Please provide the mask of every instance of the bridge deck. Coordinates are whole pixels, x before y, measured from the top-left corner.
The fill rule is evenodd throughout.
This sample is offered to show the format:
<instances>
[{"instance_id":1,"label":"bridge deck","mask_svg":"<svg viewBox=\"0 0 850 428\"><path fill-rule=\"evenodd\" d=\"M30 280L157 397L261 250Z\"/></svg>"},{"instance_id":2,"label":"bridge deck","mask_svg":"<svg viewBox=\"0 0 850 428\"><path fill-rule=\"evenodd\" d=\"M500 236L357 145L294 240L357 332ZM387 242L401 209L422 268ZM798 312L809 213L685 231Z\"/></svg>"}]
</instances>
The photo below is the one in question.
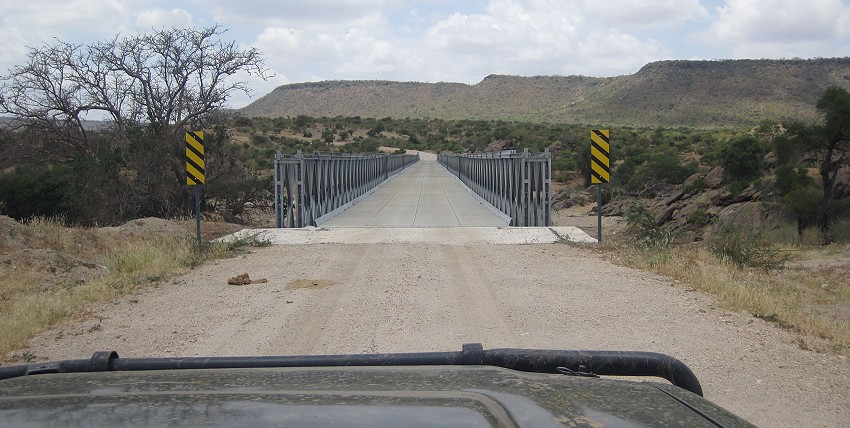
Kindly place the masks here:
<instances>
[{"instance_id":1,"label":"bridge deck","mask_svg":"<svg viewBox=\"0 0 850 428\"><path fill-rule=\"evenodd\" d=\"M464 226L507 226L510 222L491 206L468 190L463 184L436 162L436 158L423 153L421 161L385 183L373 193L345 211L321 225L323 227L441 227Z\"/></svg>"}]
</instances>

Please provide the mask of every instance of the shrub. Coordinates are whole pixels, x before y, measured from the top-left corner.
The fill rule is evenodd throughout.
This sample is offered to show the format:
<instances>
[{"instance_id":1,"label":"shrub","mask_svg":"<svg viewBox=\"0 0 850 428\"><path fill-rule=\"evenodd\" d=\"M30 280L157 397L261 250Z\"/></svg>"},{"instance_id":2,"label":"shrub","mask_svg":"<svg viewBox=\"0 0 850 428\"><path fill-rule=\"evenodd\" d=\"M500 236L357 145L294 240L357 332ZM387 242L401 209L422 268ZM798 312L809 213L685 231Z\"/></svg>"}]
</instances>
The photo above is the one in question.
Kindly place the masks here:
<instances>
[{"instance_id":1,"label":"shrub","mask_svg":"<svg viewBox=\"0 0 850 428\"><path fill-rule=\"evenodd\" d=\"M850 243L850 219L845 219L843 220L838 220L831 223L828 228L827 232L831 240L836 243Z\"/></svg>"},{"instance_id":2,"label":"shrub","mask_svg":"<svg viewBox=\"0 0 850 428\"><path fill-rule=\"evenodd\" d=\"M794 189L783 197L785 204L792 208L797 215L798 225L798 230L802 230L811 225L815 224L817 218L821 196L821 190L816 186L812 184L807 186Z\"/></svg>"},{"instance_id":3,"label":"shrub","mask_svg":"<svg viewBox=\"0 0 850 428\"><path fill-rule=\"evenodd\" d=\"M740 179L751 179L759 177L762 173L763 159L766 152L758 140L754 137L747 135L735 139L726 144L720 151L721 164L730 177Z\"/></svg>"},{"instance_id":4,"label":"shrub","mask_svg":"<svg viewBox=\"0 0 850 428\"><path fill-rule=\"evenodd\" d=\"M32 165L21 165L13 171L0 177L0 207L3 213L13 218L20 219L35 217L46 217L67 216L70 207L68 205L71 199L67 192L67 180L72 171L67 167L60 167L45 169L39 168Z\"/></svg>"},{"instance_id":5,"label":"shrub","mask_svg":"<svg viewBox=\"0 0 850 428\"><path fill-rule=\"evenodd\" d=\"M679 157L676 153L668 151L663 153L643 156L632 160L626 160L617 170L618 181L625 182L627 190L636 191L651 184L659 183L670 184L680 184L697 171L697 165L693 163L683 164Z\"/></svg>"},{"instance_id":6,"label":"shrub","mask_svg":"<svg viewBox=\"0 0 850 428\"><path fill-rule=\"evenodd\" d=\"M692 182L693 183L688 183L688 185L684 187L683 192L684 194L688 194L696 190L701 191L706 188L706 182L704 177L699 177Z\"/></svg>"},{"instance_id":7,"label":"shrub","mask_svg":"<svg viewBox=\"0 0 850 428\"><path fill-rule=\"evenodd\" d=\"M791 164L781 164L776 169L776 185L781 195L786 195L793 191L813 184L813 180L808 174L805 168L801 167L796 167Z\"/></svg>"},{"instance_id":8,"label":"shrub","mask_svg":"<svg viewBox=\"0 0 850 428\"><path fill-rule=\"evenodd\" d=\"M782 252L765 239L761 232L754 232L730 222L722 222L716 226L707 242L709 249L714 256L720 259L729 261L740 267L753 267L768 271L782 268L789 259L788 255Z\"/></svg>"},{"instance_id":9,"label":"shrub","mask_svg":"<svg viewBox=\"0 0 850 428\"><path fill-rule=\"evenodd\" d=\"M686 220L688 223L698 227L702 227L707 225L711 222L711 218L705 209L698 209L686 215Z\"/></svg>"},{"instance_id":10,"label":"shrub","mask_svg":"<svg viewBox=\"0 0 850 428\"><path fill-rule=\"evenodd\" d=\"M627 231L635 236L635 241L640 247L660 249L668 248L672 242L672 233L668 230L657 225L654 214L643 204L635 203L624 215L627 225Z\"/></svg>"}]
</instances>

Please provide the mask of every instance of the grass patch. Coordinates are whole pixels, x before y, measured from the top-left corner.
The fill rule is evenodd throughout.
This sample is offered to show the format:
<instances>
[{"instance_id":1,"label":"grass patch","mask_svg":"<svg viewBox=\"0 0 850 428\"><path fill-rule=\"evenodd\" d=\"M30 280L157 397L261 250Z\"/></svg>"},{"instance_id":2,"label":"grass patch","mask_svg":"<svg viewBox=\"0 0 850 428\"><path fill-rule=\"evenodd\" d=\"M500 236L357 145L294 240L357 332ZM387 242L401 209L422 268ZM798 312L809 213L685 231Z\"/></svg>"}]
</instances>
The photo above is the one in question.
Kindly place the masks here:
<instances>
[{"instance_id":1,"label":"grass patch","mask_svg":"<svg viewBox=\"0 0 850 428\"><path fill-rule=\"evenodd\" d=\"M92 303L109 300L184 273L208 260L231 257L241 253L249 246L263 246L269 244L251 237L226 243L199 242L195 240L177 236L133 237L117 246L108 244L104 238L98 238L95 229L64 228L56 222L40 220L30 223L22 232L28 236L27 245L37 241L42 243L49 254L44 256L48 261L63 260L65 270L70 270L82 253L88 253L88 260L95 260L86 264L102 266L98 274L66 286L52 287L44 285L53 273L49 269L37 270L46 260L18 260L15 264L0 264L0 357L14 350L24 348L32 337L60 323L83 313L85 308Z\"/></svg>"},{"instance_id":2,"label":"grass patch","mask_svg":"<svg viewBox=\"0 0 850 428\"><path fill-rule=\"evenodd\" d=\"M809 266L803 261L783 269L766 270L762 267L752 267L736 263L727 257L716 257L706 246L699 244L671 247L667 258L651 257L641 246L625 245L621 244L608 255L616 255L616 261L627 266L657 273L677 280L680 284L715 296L720 306L730 311L743 311L786 328L817 339L825 339L825 345L805 343L806 347L819 351L850 355L850 322L845 318L833 316L830 312L814 309L818 307L839 307L850 304L850 285L845 281L849 272L843 264L838 263L839 268L825 268L819 265ZM807 247L796 249L799 259L810 259L837 258L830 255L831 247Z\"/></svg>"}]
</instances>

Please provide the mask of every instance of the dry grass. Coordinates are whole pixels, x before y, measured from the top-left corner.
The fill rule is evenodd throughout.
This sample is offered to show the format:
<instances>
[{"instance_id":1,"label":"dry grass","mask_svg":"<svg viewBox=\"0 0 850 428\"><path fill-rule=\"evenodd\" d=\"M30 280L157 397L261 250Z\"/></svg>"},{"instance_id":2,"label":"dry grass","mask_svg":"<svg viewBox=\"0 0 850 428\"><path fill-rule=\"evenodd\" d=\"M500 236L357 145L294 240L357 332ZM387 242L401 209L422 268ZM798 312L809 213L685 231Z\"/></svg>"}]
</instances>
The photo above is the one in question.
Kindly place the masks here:
<instances>
[{"instance_id":1,"label":"dry grass","mask_svg":"<svg viewBox=\"0 0 850 428\"><path fill-rule=\"evenodd\" d=\"M607 246L607 253L621 263L633 267L654 272L675 279L683 286L707 292L715 296L721 306L729 310L746 312L802 334L801 346L819 351L850 355L850 284L847 280L850 275L850 257L845 246L811 247L797 247L790 250L797 261L790 263L785 269L769 271L752 268L743 268L717 258L701 245L693 245L669 248L665 257L658 257L657 251L648 251L614 243Z\"/></svg>"},{"instance_id":2,"label":"dry grass","mask_svg":"<svg viewBox=\"0 0 850 428\"><path fill-rule=\"evenodd\" d=\"M97 229L64 228L59 221L37 220L25 225L17 225L7 222L1 231L0 243L8 256L0 266L0 360L11 351L26 347L29 339L67 319L86 315L86 306L94 302L105 301L178 275L210 259L230 257L248 244L258 244L249 240L228 244L200 244L184 235L171 233L146 233L122 234L120 240Z\"/></svg>"}]
</instances>

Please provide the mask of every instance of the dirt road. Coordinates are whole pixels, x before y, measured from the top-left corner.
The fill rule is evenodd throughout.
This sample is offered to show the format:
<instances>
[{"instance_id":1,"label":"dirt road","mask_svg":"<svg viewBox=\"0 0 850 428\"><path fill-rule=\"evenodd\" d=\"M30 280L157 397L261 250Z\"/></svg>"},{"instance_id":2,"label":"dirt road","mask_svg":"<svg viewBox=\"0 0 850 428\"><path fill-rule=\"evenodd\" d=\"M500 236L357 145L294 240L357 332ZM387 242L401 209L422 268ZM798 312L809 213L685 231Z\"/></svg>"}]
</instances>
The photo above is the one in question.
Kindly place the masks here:
<instances>
[{"instance_id":1,"label":"dirt road","mask_svg":"<svg viewBox=\"0 0 850 428\"><path fill-rule=\"evenodd\" d=\"M458 351L464 342L481 342L487 347L642 350L669 353L689 364L701 380L707 398L761 426L843 426L850 420L850 363L844 358L801 350L794 334L750 315L718 310L708 296L676 287L660 277L610 264L593 255L591 249L567 245L322 244L267 247L240 258L211 263L175 280L97 308L91 318L35 338L29 351L40 360L89 357L96 350L114 349L123 357L229 355L263 355L440 351ZM246 271L254 279L267 278L267 283L238 286L227 285L227 279Z\"/></svg>"}]
</instances>

